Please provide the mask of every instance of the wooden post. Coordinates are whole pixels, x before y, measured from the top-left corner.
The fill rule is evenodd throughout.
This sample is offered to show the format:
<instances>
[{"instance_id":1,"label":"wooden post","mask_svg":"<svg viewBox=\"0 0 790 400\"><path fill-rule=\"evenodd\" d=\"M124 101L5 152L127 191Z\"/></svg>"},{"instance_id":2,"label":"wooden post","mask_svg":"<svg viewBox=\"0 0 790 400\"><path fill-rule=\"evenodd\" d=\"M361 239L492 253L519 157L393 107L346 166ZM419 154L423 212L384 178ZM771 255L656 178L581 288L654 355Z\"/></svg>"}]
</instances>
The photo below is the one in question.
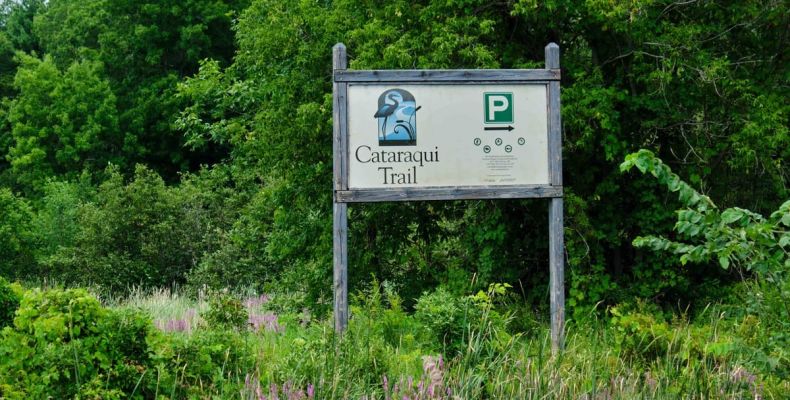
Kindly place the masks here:
<instances>
[{"instance_id":1,"label":"wooden post","mask_svg":"<svg viewBox=\"0 0 790 400\"><path fill-rule=\"evenodd\" d=\"M346 329L348 322L347 269L348 262L347 241L347 203L337 201L336 192L348 189L347 178L347 150L345 133L347 129L346 112L348 83L337 83L334 79L336 71L347 69L347 57L345 44L339 43L333 47L333 163L334 186L333 205L333 276L334 298L334 324L336 332L341 333Z\"/></svg>"},{"instance_id":2,"label":"wooden post","mask_svg":"<svg viewBox=\"0 0 790 400\"><path fill-rule=\"evenodd\" d=\"M564 276L564 238L563 197L555 197L550 200L549 215L549 233L550 271L550 300L552 353L556 355L564 347L564 313L565 309ZM549 134L549 159L550 182L552 186L562 186L562 138L560 110L560 81L550 81L548 88ZM545 48L545 68L559 70L560 66L559 57L559 45L550 42Z\"/></svg>"}]
</instances>

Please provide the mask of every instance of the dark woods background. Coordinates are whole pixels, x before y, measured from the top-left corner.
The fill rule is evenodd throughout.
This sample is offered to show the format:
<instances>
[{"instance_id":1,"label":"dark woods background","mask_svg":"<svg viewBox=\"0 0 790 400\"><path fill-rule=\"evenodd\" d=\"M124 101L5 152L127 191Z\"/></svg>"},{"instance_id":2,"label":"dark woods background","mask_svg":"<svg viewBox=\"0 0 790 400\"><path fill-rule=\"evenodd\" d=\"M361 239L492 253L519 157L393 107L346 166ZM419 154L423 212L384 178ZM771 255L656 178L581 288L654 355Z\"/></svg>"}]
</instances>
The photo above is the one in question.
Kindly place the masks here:
<instances>
[{"instance_id":1,"label":"dark woods background","mask_svg":"<svg viewBox=\"0 0 790 400\"><path fill-rule=\"evenodd\" d=\"M0 19L0 274L10 278L48 279L69 284L96 284L121 292L133 286L186 285L191 288L251 285L303 294L305 304L325 310L331 301L331 46L340 41L348 45L351 68L542 68L544 46L552 40L561 45L568 300L572 315L587 314L592 307L638 297L681 308L721 298L740 276L714 265L679 265L667 256L632 248L634 236L671 233L678 203L651 178L618 172L623 156L640 148L651 148L684 179L723 207L737 206L768 214L789 197L788 64L786 47L790 25L786 1L501 1L390 1L35 0L3 1ZM350 208L350 288L361 289L375 276L411 299L439 284L461 295L497 282L510 283L537 307L546 307L548 272L546 200L355 205Z\"/></svg>"}]
</instances>

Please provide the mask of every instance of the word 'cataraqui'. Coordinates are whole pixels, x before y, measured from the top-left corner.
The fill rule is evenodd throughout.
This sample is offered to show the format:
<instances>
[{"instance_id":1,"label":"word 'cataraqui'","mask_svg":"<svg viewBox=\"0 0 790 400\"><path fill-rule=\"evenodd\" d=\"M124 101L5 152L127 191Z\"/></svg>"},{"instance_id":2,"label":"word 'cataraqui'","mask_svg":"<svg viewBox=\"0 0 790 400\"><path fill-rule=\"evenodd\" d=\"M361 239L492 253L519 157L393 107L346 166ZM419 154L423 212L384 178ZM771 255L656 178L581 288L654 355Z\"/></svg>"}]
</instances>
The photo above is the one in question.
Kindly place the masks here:
<instances>
[{"instance_id":1,"label":"word 'cataraqui'","mask_svg":"<svg viewBox=\"0 0 790 400\"><path fill-rule=\"evenodd\" d=\"M356 148L355 157L358 162L365 164L369 163L374 164L392 164L405 163L414 164L405 169L397 168L397 166L384 166L378 167L378 171L382 172L383 184L417 184L417 166L422 167L427 163L439 162L439 154L438 147L434 147L433 151L400 151L374 150L369 146L363 145Z\"/></svg>"}]
</instances>

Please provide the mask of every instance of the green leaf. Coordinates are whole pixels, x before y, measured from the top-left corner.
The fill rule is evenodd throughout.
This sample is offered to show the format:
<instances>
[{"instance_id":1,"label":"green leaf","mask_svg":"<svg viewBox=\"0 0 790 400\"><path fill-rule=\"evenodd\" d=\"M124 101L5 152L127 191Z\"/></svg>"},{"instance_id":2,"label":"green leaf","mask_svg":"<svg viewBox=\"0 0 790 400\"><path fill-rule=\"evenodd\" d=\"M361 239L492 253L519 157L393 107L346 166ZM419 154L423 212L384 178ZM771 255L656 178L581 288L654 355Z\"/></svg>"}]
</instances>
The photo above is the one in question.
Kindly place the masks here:
<instances>
[{"instance_id":1,"label":"green leaf","mask_svg":"<svg viewBox=\"0 0 790 400\"><path fill-rule=\"evenodd\" d=\"M649 170L649 166L650 166L649 162L643 157L637 157L635 161L635 166L643 173Z\"/></svg>"},{"instance_id":2,"label":"green leaf","mask_svg":"<svg viewBox=\"0 0 790 400\"><path fill-rule=\"evenodd\" d=\"M694 193L693 192L688 186L681 186L679 190L679 199L681 203L688 205Z\"/></svg>"},{"instance_id":3,"label":"green leaf","mask_svg":"<svg viewBox=\"0 0 790 400\"><path fill-rule=\"evenodd\" d=\"M741 219L744 215L743 211L733 208L729 208L724 211L721 215L722 221L726 224L730 224L735 222Z\"/></svg>"},{"instance_id":4,"label":"green leaf","mask_svg":"<svg viewBox=\"0 0 790 400\"><path fill-rule=\"evenodd\" d=\"M722 268L724 269L728 269L730 265L729 257L724 255L720 256L719 257L719 262Z\"/></svg>"}]
</instances>

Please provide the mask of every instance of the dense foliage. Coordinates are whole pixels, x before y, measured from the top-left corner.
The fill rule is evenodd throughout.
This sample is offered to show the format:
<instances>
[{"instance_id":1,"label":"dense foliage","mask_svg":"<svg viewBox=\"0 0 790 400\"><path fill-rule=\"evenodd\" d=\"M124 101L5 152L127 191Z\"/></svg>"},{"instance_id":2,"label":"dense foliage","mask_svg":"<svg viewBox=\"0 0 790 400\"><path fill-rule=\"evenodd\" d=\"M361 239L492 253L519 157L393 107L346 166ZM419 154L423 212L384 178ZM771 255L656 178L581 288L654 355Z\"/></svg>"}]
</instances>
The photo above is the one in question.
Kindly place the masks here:
<instances>
[{"instance_id":1,"label":"dense foliage","mask_svg":"<svg viewBox=\"0 0 790 400\"><path fill-rule=\"evenodd\" d=\"M628 381L649 388L659 362L664 370L652 395L710 397L717 390L753 391L753 385L678 387L663 384L696 373L759 371L769 387L787 378L789 345L790 153L787 38L790 18L786 1L769 0L732 1L466 0L375 1L231 0L1 0L0 19L0 277L42 284L91 285L116 296L140 287L180 287L191 296L244 286L286 293L288 313L312 313L322 322L331 305L331 110L331 46L342 41L348 48L350 68L542 68L544 46L553 40L561 46L568 317L583 327L597 317L609 335L599 341L651 374ZM395 367L401 360L419 373L422 354L458 354L456 382L477 382L468 373L486 362L505 375L518 334L538 335L547 304L548 258L546 203L543 199L355 205L350 207L350 288L358 292L355 328L367 332L339 345L350 349L331 362L350 362L336 375L363 383L341 395L331 383L332 396L361 395L386 371L415 375ZM279 370L252 370L239 342L247 338L239 303L229 295L217 297L193 336L164 338L148 328L147 316L108 310L82 291L22 291L0 280L0 303L19 311L1 313L0 397L113 397L134 392L148 399L170 389L173 397L237 390L246 373L263 383L308 383L297 377L330 378L320 366L327 358L300 359L283 354ZM305 331L282 340L314 357L326 348L326 324L305 322ZM727 316L713 322L698 320L710 303L719 303ZM244 366L225 376L223 357L232 357ZM253 325L276 327L276 318L258 314ZM500 295L521 306L491 310ZM597 382L572 393L595 397ZM369 354L356 353L362 339L375 344ZM522 393L492 386L487 395ZM485 356L469 351L478 336ZM486 385L470 386L463 393L473 397ZM613 367L602 380L627 373ZM491 329L474 328L473 321L485 321ZM57 385L35 386L44 377ZM644 175L623 173L636 166ZM281 342L266 338L264 348Z\"/></svg>"},{"instance_id":2,"label":"dense foliage","mask_svg":"<svg viewBox=\"0 0 790 400\"><path fill-rule=\"evenodd\" d=\"M311 314L292 310L297 305L278 295L255 295L240 299L224 294L194 301L167 291L140 293L106 308L83 290L27 290L13 324L0 332L0 397L11 399L37 398L168 399L205 398L268 399L387 399L570 398L657 399L681 397L708 398L783 398L789 393L787 364L765 356L766 343L759 338L770 331L750 317L729 320L719 317L730 309L713 309L693 321L683 318L668 321L644 304L617 307L608 325L594 320L570 327L565 357L549 357L548 332L525 334L514 327L513 311L523 308L510 300L507 285L494 285L479 294L448 300L446 292L427 293L419 298L421 313L410 315L404 311L396 293L375 283L355 301L354 318L342 340L333 334L330 320L310 320ZM233 327L215 316L225 313L232 302L233 316L240 310L246 324ZM448 322L458 327L449 335L443 335Z\"/></svg>"},{"instance_id":3,"label":"dense foliage","mask_svg":"<svg viewBox=\"0 0 790 400\"><path fill-rule=\"evenodd\" d=\"M161 285L176 282L221 287L252 279L262 284L279 284L304 293L312 304L325 304L329 297L331 144L330 48L338 41L347 43L351 68L525 68L542 66L543 45L556 40L562 48L565 163L570 306L582 316L596 303L614 304L634 296L692 304L686 293L738 279L736 275L711 266L696 269L678 268L672 260L630 246L636 236L670 230L676 201L659 194L651 180L620 174L617 161L642 146L654 150L692 184L726 207L747 207L759 213L774 210L786 199L790 142L787 126L787 65L783 42L788 14L784 2L639 2L626 4L589 1L511 2L391 2L376 5L352 1L312 2L263 0L224 2L219 1L5 1L0 22L0 80L5 99L0 116L0 178L16 205L3 206L3 219L19 227L3 248L6 276L47 276L69 282L90 282L121 289L137 283ZM546 282L545 204L541 200L352 206L351 242L352 286L362 285L372 273L398 287L408 303L424 290L441 285L457 295L503 281L522 287L529 300L539 305Z\"/></svg>"}]
</instances>

